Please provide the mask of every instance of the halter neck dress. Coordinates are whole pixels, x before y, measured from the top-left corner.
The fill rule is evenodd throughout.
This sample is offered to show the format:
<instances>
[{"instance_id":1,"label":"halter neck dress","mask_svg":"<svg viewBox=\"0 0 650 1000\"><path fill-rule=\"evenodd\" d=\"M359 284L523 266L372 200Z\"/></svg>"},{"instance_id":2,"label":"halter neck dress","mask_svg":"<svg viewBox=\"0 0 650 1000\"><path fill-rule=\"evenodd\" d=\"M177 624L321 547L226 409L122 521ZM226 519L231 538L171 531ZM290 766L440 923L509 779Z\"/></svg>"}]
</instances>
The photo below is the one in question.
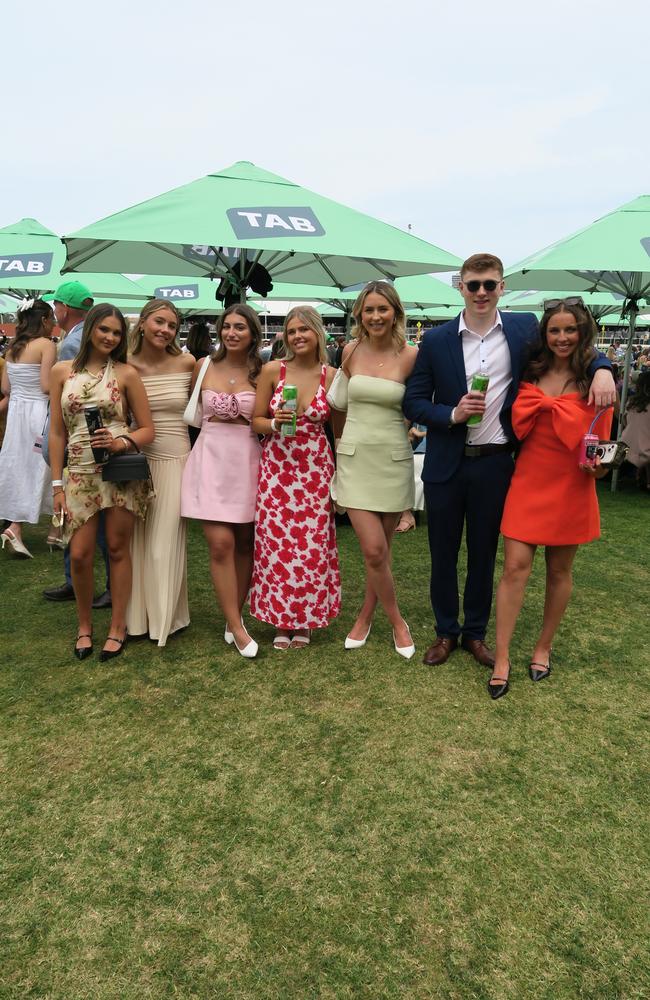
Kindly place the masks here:
<instances>
[{"instance_id":1,"label":"halter neck dress","mask_svg":"<svg viewBox=\"0 0 650 1000\"><path fill-rule=\"evenodd\" d=\"M93 405L99 408L104 426L114 435L130 433L124 418L124 402L110 358L103 369L96 375L85 370L79 372L71 371L64 383L61 398L63 417L68 437L68 464L64 474L66 502L70 515L64 525L64 540L68 541L73 533L100 510L118 506L130 511L139 518L144 519L148 505L154 494L149 480L122 482L107 482L102 479L102 467L94 459L83 407Z\"/></svg>"}]
</instances>

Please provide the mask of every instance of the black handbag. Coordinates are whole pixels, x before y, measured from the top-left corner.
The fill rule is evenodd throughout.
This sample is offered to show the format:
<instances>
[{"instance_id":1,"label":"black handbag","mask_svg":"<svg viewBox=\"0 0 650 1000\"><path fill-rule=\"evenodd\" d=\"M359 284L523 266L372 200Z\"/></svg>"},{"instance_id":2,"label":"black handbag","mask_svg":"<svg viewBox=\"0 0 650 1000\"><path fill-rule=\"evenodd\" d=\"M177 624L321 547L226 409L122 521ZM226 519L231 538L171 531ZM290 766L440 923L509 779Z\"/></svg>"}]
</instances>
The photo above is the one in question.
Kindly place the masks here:
<instances>
[{"instance_id":1,"label":"black handbag","mask_svg":"<svg viewBox=\"0 0 650 1000\"><path fill-rule=\"evenodd\" d=\"M151 474L147 459L130 436L126 435L118 435L130 442L137 451L133 453L128 453L111 456L102 469L102 480L110 482L124 482L151 479Z\"/></svg>"}]
</instances>

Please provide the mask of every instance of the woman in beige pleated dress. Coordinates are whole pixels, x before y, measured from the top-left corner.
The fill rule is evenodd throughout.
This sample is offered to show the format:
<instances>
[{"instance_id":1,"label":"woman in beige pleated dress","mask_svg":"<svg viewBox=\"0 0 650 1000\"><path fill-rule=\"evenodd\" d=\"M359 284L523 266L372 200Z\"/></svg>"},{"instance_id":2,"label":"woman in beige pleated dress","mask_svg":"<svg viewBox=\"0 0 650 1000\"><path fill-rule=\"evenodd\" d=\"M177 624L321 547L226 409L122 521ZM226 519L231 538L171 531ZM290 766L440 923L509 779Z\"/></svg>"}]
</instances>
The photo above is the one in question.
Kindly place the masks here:
<instances>
[{"instance_id":1,"label":"woman in beige pleated dress","mask_svg":"<svg viewBox=\"0 0 650 1000\"><path fill-rule=\"evenodd\" d=\"M131 353L128 360L138 371L146 390L156 433L154 442L144 449L150 466L156 496L149 507L145 521L136 523L132 541L133 583L127 614L127 627L130 635L147 635L160 646L165 646L168 636L186 627L190 622L187 595L186 524L180 515L181 478L190 449L188 429L182 418L189 396L194 357L181 351L177 339L181 318L173 304L156 298L146 304L131 334Z\"/></svg>"}]
</instances>

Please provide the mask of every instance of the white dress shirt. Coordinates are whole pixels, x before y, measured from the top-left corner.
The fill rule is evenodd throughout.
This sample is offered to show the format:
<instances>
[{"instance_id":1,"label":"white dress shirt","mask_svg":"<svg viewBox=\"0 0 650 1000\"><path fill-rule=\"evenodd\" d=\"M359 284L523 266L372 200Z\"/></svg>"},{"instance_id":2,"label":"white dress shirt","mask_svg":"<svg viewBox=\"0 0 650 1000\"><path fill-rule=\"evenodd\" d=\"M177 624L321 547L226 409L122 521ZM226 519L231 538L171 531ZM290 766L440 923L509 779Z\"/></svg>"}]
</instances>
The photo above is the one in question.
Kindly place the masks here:
<instances>
[{"instance_id":1,"label":"white dress shirt","mask_svg":"<svg viewBox=\"0 0 650 1000\"><path fill-rule=\"evenodd\" d=\"M512 378L510 351L504 334L501 315L497 310L495 323L487 333L480 334L473 331L467 326L464 309L459 320L459 334L461 338L467 382L467 390L470 391L473 376L481 371L489 375L489 383L486 398L486 409L480 424L468 426L466 443L470 445L502 444L508 441L500 421L500 415Z\"/></svg>"}]
</instances>

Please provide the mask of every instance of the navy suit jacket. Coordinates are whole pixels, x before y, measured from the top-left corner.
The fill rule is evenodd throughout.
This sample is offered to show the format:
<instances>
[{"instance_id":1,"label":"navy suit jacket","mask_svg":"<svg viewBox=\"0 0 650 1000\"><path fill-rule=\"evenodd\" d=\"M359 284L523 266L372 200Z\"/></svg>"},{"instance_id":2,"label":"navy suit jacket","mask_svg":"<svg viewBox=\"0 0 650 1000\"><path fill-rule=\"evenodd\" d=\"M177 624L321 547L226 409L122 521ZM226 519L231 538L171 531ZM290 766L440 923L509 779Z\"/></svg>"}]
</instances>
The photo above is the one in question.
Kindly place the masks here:
<instances>
[{"instance_id":1,"label":"navy suit jacket","mask_svg":"<svg viewBox=\"0 0 650 1000\"><path fill-rule=\"evenodd\" d=\"M427 445L422 477L423 482L444 483L452 477L460 465L466 440L466 424L462 423L449 427L451 412L468 390L461 339L459 335L460 314L456 318L427 332L422 340L415 366L406 386L403 408L407 419L427 426ZM503 331L510 351L512 382L505 399L500 418L505 435L511 442L515 441L511 420L511 409L531 351L539 342L539 326L534 314L501 312ZM599 355L590 367L590 375L599 367L612 367L603 355Z\"/></svg>"}]
</instances>

